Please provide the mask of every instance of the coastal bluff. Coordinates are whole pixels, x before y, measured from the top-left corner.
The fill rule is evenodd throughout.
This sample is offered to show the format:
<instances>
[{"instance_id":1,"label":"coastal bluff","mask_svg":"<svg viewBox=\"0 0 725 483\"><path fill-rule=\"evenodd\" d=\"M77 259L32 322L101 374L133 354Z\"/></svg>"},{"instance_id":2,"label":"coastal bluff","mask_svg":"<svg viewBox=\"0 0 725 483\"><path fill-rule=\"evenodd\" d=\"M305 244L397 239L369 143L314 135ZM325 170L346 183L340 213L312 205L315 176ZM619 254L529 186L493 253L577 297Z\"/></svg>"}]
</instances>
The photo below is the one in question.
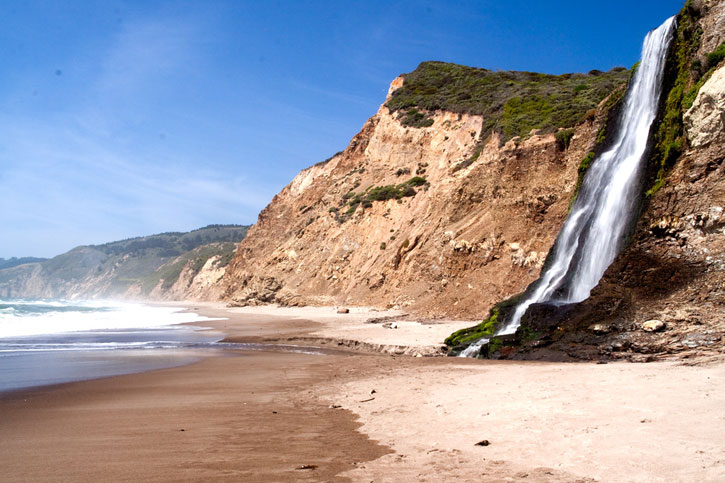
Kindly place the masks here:
<instances>
[{"instance_id":1,"label":"coastal bluff","mask_svg":"<svg viewBox=\"0 0 725 483\"><path fill-rule=\"evenodd\" d=\"M232 305L364 305L401 309L421 317L485 318L491 308L523 292L538 276L592 159L609 147L631 71L623 68L557 76L516 72L494 72L438 62L424 62L414 71L394 79L384 104L364 125L345 150L301 172L261 213L222 279L223 299ZM558 315L542 314L546 321L530 320L528 340L498 357L549 358L554 354L577 358L624 358L643 361L666 356L687 357L721 351L725 247L723 229L723 81L725 1L689 1L677 16L676 37L666 59L662 99L652 131L638 220L627 245L592 292L591 298ZM661 321L662 331L645 330L646 322Z\"/></svg>"},{"instance_id":2,"label":"coastal bluff","mask_svg":"<svg viewBox=\"0 0 725 483\"><path fill-rule=\"evenodd\" d=\"M478 317L495 302L519 292L535 279L564 219L578 185L580 165L597 144L597 134L604 131L613 103L607 101L613 91L618 99L629 74L625 69L561 76L513 72L494 72L438 62L423 63L416 71L393 80L386 101L364 125L345 150L301 172L265 208L243 242L223 279L225 300L235 305L278 303L284 305L369 305L410 310L429 316ZM573 109L562 116L543 117L534 128L527 123L547 95L550 111ZM443 79L445 88L429 88Z\"/></svg>"}]
</instances>

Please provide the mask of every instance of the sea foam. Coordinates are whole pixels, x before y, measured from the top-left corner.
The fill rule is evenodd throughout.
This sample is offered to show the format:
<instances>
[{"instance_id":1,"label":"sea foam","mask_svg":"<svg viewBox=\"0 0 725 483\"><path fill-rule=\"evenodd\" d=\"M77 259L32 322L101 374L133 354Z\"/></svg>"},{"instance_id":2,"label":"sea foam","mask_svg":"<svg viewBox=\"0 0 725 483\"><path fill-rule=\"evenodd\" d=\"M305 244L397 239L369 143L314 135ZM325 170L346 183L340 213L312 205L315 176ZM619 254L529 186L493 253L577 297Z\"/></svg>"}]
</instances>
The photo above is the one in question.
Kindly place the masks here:
<instances>
[{"instance_id":1,"label":"sea foam","mask_svg":"<svg viewBox=\"0 0 725 483\"><path fill-rule=\"evenodd\" d=\"M33 300L0 300L0 338L7 338L87 331L119 330L161 328L184 323L193 323L214 320L191 312L185 312L183 308L114 301L95 301Z\"/></svg>"}]
</instances>

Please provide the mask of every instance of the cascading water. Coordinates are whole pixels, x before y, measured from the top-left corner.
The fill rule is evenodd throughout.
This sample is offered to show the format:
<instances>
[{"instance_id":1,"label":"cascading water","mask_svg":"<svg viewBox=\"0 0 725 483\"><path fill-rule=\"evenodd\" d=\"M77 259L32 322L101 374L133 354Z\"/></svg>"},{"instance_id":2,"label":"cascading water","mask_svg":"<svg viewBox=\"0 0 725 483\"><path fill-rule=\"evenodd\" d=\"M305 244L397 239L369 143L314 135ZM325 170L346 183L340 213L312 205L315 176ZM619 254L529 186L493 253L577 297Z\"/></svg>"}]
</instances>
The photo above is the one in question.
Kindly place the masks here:
<instances>
[{"instance_id":1,"label":"cascading water","mask_svg":"<svg viewBox=\"0 0 725 483\"><path fill-rule=\"evenodd\" d=\"M635 73L625 98L620 125L611 149L603 153L594 161L583 182L577 199L556 241L551 260L526 299L519 303L509 320L495 334L506 335L515 333L525 312L532 304L545 302L560 305L580 302L586 299L621 249L626 235L635 218L642 172L650 127L656 116L661 90L665 58L675 25L673 16L655 30L648 33L644 41L640 65ZM478 340L460 354L464 357L476 356L489 339L483 338Z\"/></svg>"}]
</instances>

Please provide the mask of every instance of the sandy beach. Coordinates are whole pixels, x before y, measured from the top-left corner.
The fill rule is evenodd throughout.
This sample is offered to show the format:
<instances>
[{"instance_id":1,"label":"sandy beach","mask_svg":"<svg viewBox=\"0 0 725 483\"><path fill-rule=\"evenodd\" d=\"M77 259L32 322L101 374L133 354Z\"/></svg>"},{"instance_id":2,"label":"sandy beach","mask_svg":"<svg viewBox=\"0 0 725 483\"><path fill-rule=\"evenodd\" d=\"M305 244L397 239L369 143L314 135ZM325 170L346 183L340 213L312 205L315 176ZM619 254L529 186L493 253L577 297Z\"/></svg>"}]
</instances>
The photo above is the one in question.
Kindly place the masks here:
<instances>
[{"instance_id":1,"label":"sandy beach","mask_svg":"<svg viewBox=\"0 0 725 483\"><path fill-rule=\"evenodd\" d=\"M227 341L315 345L343 350L317 355L271 351L225 351L184 367L0 394L0 460L3 481L543 481L724 481L725 473L725 366L716 360L688 366L673 362L644 364L536 363L462 360L442 357L414 357L439 353L443 336L471 322L399 320L400 313L351 308L350 314L337 314L335 308L226 308L218 304L186 304L203 315L227 318L208 324L225 334Z\"/></svg>"}]
</instances>

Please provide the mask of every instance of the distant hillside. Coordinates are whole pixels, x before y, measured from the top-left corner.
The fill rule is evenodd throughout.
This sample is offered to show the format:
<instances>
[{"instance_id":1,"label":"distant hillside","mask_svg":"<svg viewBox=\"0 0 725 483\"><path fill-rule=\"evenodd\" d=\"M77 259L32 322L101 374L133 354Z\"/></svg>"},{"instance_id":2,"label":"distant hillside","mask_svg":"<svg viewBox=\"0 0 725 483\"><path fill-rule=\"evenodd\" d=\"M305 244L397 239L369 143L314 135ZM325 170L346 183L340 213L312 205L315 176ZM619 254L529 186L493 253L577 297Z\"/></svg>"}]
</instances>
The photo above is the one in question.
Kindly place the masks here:
<instances>
[{"instance_id":1,"label":"distant hillside","mask_svg":"<svg viewBox=\"0 0 725 483\"><path fill-rule=\"evenodd\" d=\"M47 260L47 258L27 257L23 257L19 258L15 257L12 257L8 259L0 258L0 269L11 268L16 266L25 264L30 263L35 263L42 262Z\"/></svg>"},{"instance_id":2,"label":"distant hillside","mask_svg":"<svg viewBox=\"0 0 725 483\"><path fill-rule=\"evenodd\" d=\"M187 289L192 290L194 279L203 271L223 271L232 258L237 243L245 237L249 227L238 225L211 225L186 233L174 232L134 238L98 245L80 246L51 259L0 269L0 296L11 297L40 297L89 298L106 297L165 298L172 289L176 296L184 297ZM182 287L176 286L182 277L187 286ZM203 293L196 293L195 297L203 297ZM195 292L204 292L196 286Z\"/></svg>"}]
</instances>

